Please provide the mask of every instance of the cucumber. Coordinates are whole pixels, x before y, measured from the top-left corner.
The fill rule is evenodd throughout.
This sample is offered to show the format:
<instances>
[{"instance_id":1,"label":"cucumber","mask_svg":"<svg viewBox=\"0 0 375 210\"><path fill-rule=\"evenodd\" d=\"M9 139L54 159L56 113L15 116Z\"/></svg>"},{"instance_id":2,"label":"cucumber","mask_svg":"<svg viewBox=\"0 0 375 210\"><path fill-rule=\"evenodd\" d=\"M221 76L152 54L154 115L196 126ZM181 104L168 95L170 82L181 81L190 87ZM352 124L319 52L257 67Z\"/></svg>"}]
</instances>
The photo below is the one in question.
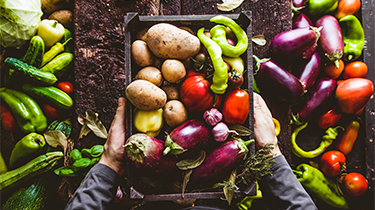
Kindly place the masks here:
<instances>
[{"instance_id":1,"label":"cucumber","mask_svg":"<svg viewBox=\"0 0 375 210\"><path fill-rule=\"evenodd\" d=\"M73 54L68 52L65 52L58 55L40 69L43 71L53 73L55 76L60 77L69 69L72 63L73 59Z\"/></svg>"},{"instance_id":2,"label":"cucumber","mask_svg":"<svg viewBox=\"0 0 375 210\"><path fill-rule=\"evenodd\" d=\"M56 76L52 73L43 71L20 60L15 58L9 57L5 59L4 63L8 65L11 68L16 70L24 75L31 80L46 85L50 85L54 84L57 80Z\"/></svg>"},{"instance_id":3,"label":"cucumber","mask_svg":"<svg viewBox=\"0 0 375 210\"><path fill-rule=\"evenodd\" d=\"M27 83L21 86L24 92L37 99L44 101L50 105L56 108L64 109L68 109L72 107L73 103L73 101L71 97L67 94L61 90L53 86L39 86L29 83Z\"/></svg>"},{"instance_id":4,"label":"cucumber","mask_svg":"<svg viewBox=\"0 0 375 210\"><path fill-rule=\"evenodd\" d=\"M30 41L30 43L27 51L23 58L21 60L26 63L28 64L36 67L39 68L42 62L42 60L45 50L45 45L43 40L40 36L36 35Z\"/></svg>"},{"instance_id":5,"label":"cucumber","mask_svg":"<svg viewBox=\"0 0 375 210\"><path fill-rule=\"evenodd\" d=\"M58 130L65 134L66 137L69 138L71 133L71 125L68 124L63 121L56 120L54 121L48 126L47 131L56 130Z\"/></svg>"}]
</instances>

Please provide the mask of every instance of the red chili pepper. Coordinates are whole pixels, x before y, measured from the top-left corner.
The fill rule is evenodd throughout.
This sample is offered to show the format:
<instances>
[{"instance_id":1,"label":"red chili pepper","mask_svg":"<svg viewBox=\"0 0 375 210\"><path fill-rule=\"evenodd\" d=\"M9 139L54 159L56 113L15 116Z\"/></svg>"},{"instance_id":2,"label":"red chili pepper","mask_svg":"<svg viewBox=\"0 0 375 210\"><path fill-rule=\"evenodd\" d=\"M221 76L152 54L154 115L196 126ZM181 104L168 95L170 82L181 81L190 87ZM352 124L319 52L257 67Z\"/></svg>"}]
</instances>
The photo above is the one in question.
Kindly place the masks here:
<instances>
[{"instance_id":1,"label":"red chili pepper","mask_svg":"<svg viewBox=\"0 0 375 210\"><path fill-rule=\"evenodd\" d=\"M345 130L339 142L337 143L336 148L346 155L347 155L350 153L357 138L360 126L359 122L354 120L353 120L349 122L345 128Z\"/></svg>"},{"instance_id":2,"label":"red chili pepper","mask_svg":"<svg viewBox=\"0 0 375 210\"><path fill-rule=\"evenodd\" d=\"M1 105L1 121L3 126L5 130L12 132L16 131L18 127L17 123L13 116L6 105L4 103L2 104Z\"/></svg>"},{"instance_id":3,"label":"red chili pepper","mask_svg":"<svg viewBox=\"0 0 375 210\"><path fill-rule=\"evenodd\" d=\"M323 129L328 129L328 128L333 126L337 124L340 119L341 119L342 113L335 108L331 109L321 116L318 121L318 126Z\"/></svg>"}]
</instances>

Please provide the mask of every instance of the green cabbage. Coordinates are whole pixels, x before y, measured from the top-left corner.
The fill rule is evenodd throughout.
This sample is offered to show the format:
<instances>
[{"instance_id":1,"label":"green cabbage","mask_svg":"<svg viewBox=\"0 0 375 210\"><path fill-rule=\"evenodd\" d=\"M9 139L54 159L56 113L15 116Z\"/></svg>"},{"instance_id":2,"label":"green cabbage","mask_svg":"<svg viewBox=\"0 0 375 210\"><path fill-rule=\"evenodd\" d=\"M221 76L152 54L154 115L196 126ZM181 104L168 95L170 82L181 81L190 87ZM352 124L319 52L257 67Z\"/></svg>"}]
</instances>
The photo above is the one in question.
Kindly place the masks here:
<instances>
[{"instance_id":1,"label":"green cabbage","mask_svg":"<svg viewBox=\"0 0 375 210\"><path fill-rule=\"evenodd\" d=\"M41 9L41 0L0 0L0 37L1 45L5 47L14 47L18 48L25 44L29 40L36 34L38 26L41 21L41 17L43 13Z\"/></svg>"}]
</instances>

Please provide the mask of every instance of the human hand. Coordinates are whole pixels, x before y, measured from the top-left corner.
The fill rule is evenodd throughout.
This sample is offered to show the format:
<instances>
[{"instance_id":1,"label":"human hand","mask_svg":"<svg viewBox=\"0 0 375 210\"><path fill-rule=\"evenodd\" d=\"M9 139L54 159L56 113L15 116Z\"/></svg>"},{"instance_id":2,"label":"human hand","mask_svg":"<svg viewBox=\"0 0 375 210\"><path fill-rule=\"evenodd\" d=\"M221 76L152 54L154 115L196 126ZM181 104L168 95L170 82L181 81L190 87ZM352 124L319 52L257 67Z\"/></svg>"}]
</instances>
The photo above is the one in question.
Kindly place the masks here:
<instances>
[{"instance_id":1,"label":"human hand","mask_svg":"<svg viewBox=\"0 0 375 210\"><path fill-rule=\"evenodd\" d=\"M106 143L104 145L104 149L103 153L99 162L108 166L117 172L120 176L124 175L125 171L124 162L124 149L123 145L125 144L125 107L126 101L124 97L120 97L118 101L118 107L113 121L112 122L111 127L109 131Z\"/></svg>"},{"instance_id":2,"label":"human hand","mask_svg":"<svg viewBox=\"0 0 375 210\"><path fill-rule=\"evenodd\" d=\"M270 143L274 145L274 149L270 152L276 155L281 155L281 152L279 148L277 143L278 141L275 132L275 127L272 119L272 115L265 102L262 97L258 94L256 93L255 92L253 96L254 100L254 132L256 143L257 148L260 149L264 147L265 145Z\"/></svg>"}]
</instances>

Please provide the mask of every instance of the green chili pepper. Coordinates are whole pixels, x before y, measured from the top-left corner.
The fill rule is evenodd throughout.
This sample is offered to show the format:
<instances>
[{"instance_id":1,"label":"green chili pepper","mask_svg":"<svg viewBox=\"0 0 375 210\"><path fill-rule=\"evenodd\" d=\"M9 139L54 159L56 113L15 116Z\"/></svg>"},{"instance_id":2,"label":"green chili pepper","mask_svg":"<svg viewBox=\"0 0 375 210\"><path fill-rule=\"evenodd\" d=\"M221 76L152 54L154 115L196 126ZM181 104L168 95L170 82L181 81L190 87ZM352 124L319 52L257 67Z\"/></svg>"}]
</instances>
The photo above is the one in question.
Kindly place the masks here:
<instances>
[{"instance_id":1,"label":"green chili pepper","mask_svg":"<svg viewBox=\"0 0 375 210\"><path fill-rule=\"evenodd\" d=\"M338 0L309 0L308 4L308 8L309 12L312 16L320 16L324 14L328 14L334 12L336 9L338 5Z\"/></svg>"},{"instance_id":2,"label":"green chili pepper","mask_svg":"<svg viewBox=\"0 0 375 210\"><path fill-rule=\"evenodd\" d=\"M334 128L329 128L324 132L326 133L322 138L322 140L319 147L314 150L309 151L305 151L298 146L296 142L297 136L299 132L305 128L308 124L309 123L305 123L294 130L291 136L291 149L293 153L297 156L301 158L314 158L318 156L324 152L332 143L336 138L338 134L338 130L339 128L344 130L344 128L340 126L338 126Z\"/></svg>"},{"instance_id":3,"label":"green chili pepper","mask_svg":"<svg viewBox=\"0 0 375 210\"><path fill-rule=\"evenodd\" d=\"M223 24L221 25L217 25L213 27L210 31L213 42L214 41L221 47L223 55L225 55L229 57L238 57L246 51L248 46L248 38L246 33L235 21L230 18L226 17L222 15L218 15L210 19L210 22L213 22L219 24ZM225 25L226 26L230 28L236 37L237 38L237 42L236 46L229 45L226 36L226 30Z\"/></svg>"},{"instance_id":4,"label":"green chili pepper","mask_svg":"<svg viewBox=\"0 0 375 210\"><path fill-rule=\"evenodd\" d=\"M25 163L29 160L24 158L33 158L34 155L38 155L42 150L45 144L45 140L43 136L39 134L33 132L25 136L20 140L17 143L14 147L11 153L9 164L10 168L13 169L21 165L22 161L26 160Z\"/></svg>"},{"instance_id":5,"label":"green chili pepper","mask_svg":"<svg viewBox=\"0 0 375 210\"><path fill-rule=\"evenodd\" d=\"M40 132L44 131L47 126L47 120L38 104L30 97L24 93L19 91L6 88L0 88L0 96L3 101L7 104L11 112L15 118L22 131L26 133L35 132Z\"/></svg>"},{"instance_id":6,"label":"green chili pepper","mask_svg":"<svg viewBox=\"0 0 375 210\"><path fill-rule=\"evenodd\" d=\"M344 51L343 58L345 61L349 61L356 60L362 53L362 51L364 47L365 40L365 36L363 28L360 21L353 15L349 15L344 17L339 20L339 25L340 25L343 37L344 47Z\"/></svg>"},{"instance_id":7,"label":"green chili pepper","mask_svg":"<svg viewBox=\"0 0 375 210\"><path fill-rule=\"evenodd\" d=\"M213 92L217 94L224 94L227 87L228 75L228 69L222 57L222 51L219 45L208 37L202 32L206 29L202 28L198 30L197 35L201 42L206 48L209 54L214 68L213 83L210 87Z\"/></svg>"},{"instance_id":8,"label":"green chili pepper","mask_svg":"<svg viewBox=\"0 0 375 210\"><path fill-rule=\"evenodd\" d=\"M58 42L50 48L50 50L45 53L43 57L41 66L43 66L53 59L55 56L64 51L64 46L73 38L69 38L62 44L59 42Z\"/></svg>"},{"instance_id":9,"label":"green chili pepper","mask_svg":"<svg viewBox=\"0 0 375 210\"><path fill-rule=\"evenodd\" d=\"M346 200L340 193L335 182L332 180L326 178L322 172L318 169L306 164L301 164L293 171L297 178L311 196L321 200L331 206L342 209L347 209L349 208L348 204Z\"/></svg>"},{"instance_id":10,"label":"green chili pepper","mask_svg":"<svg viewBox=\"0 0 375 210\"><path fill-rule=\"evenodd\" d=\"M247 210L251 208L252 204L252 203L255 199L259 199L262 198L262 193L259 188L258 182L256 182L257 194L254 196L246 196L244 199L237 203L237 205L238 209L243 210Z\"/></svg>"}]
</instances>

